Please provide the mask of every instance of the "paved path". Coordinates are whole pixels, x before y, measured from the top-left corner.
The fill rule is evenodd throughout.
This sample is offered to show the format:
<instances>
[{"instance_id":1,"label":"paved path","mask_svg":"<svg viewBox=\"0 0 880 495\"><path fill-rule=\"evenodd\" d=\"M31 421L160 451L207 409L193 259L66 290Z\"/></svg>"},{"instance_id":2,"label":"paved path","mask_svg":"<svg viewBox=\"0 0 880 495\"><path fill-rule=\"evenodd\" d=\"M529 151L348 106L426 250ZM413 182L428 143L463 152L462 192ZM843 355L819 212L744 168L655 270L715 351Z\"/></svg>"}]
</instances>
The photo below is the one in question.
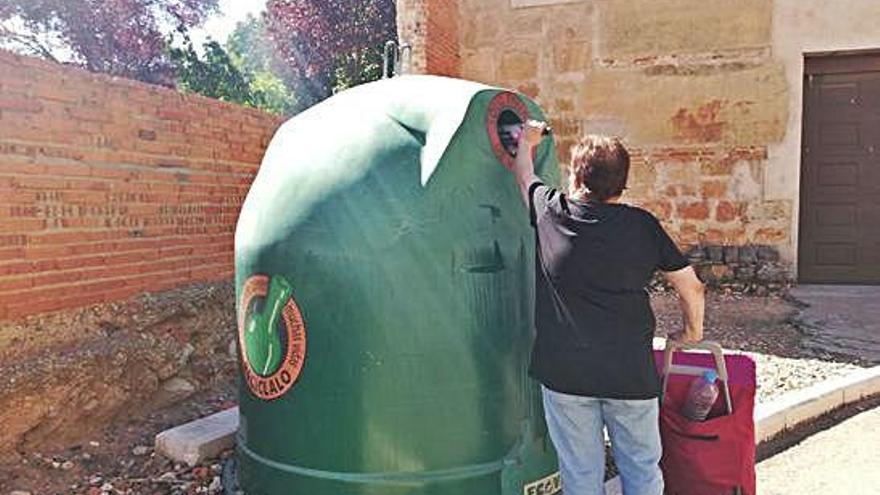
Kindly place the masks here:
<instances>
[{"instance_id":1,"label":"paved path","mask_svg":"<svg viewBox=\"0 0 880 495\"><path fill-rule=\"evenodd\" d=\"M871 364L880 364L880 286L836 286L802 285L792 289L791 294L795 299L807 305L795 319L808 334L803 345L819 350L825 350L837 353L859 357Z\"/></svg>"},{"instance_id":2,"label":"paved path","mask_svg":"<svg viewBox=\"0 0 880 495\"><path fill-rule=\"evenodd\" d=\"M820 432L808 438L801 443L757 465L758 491L761 495L806 494L839 495L850 495L880 493L880 417L880 407L855 416L825 431Z\"/></svg>"}]
</instances>

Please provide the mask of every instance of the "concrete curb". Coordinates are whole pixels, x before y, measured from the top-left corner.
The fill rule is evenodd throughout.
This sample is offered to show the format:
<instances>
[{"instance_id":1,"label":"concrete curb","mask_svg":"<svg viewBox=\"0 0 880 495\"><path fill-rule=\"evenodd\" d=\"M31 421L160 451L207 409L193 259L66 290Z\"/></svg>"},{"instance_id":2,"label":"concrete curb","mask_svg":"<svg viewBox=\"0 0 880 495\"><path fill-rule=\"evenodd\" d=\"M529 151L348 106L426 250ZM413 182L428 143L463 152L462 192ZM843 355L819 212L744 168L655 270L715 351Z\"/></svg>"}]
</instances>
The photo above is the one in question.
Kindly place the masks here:
<instances>
[{"instance_id":1,"label":"concrete curb","mask_svg":"<svg viewBox=\"0 0 880 495\"><path fill-rule=\"evenodd\" d=\"M754 415L756 439L757 445L789 429L817 418L837 408L880 393L880 365L871 368L861 369L841 377L827 380L807 388L790 392L768 403L756 405ZM619 476L607 481L605 485L606 495L622 495Z\"/></svg>"},{"instance_id":2,"label":"concrete curb","mask_svg":"<svg viewBox=\"0 0 880 495\"><path fill-rule=\"evenodd\" d=\"M155 438L155 451L160 454L172 460L193 466L209 458L217 456L223 451L234 446L235 434L239 425L239 412L238 407L234 407L172 428L159 433Z\"/></svg>"},{"instance_id":3,"label":"concrete curb","mask_svg":"<svg viewBox=\"0 0 880 495\"><path fill-rule=\"evenodd\" d=\"M880 366L858 370L838 378L830 379L807 388L791 392L769 403L757 405L755 411L756 443L760 443L771 438L779 433L816 418L839 407L856 402L866 397L880 393Z\"/></svg>"}]
</instances>

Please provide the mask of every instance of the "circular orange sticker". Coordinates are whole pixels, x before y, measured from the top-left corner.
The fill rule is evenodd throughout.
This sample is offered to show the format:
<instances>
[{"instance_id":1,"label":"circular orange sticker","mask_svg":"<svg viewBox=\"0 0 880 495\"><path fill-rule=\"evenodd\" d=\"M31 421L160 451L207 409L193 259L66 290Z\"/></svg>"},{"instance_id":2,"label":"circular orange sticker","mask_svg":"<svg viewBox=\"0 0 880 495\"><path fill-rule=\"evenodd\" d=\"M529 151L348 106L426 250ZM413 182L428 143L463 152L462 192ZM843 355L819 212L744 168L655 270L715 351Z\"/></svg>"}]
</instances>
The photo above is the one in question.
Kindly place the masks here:
<instances>
[{"instance_id":1,"label":"circular orange sticker","mask_svg":"<svg viewBox=\"0 0 880 495\"><path fill-rule=\"evenodd\" d=\"M515 93L507 91L502 91L495 95L490 101L488 105L486 121L486 128L495 157L507 168L511 170L514 166L515 158L506 148L501 139L501 129L499 129L499 123L503 113L512 112L520 122L524 122L531 118L528 108L521 98Z\"/></svg>"},{"instance_id":2,"label":"circular orange sticker","mask_svg":"<svg viewBox=\"0 0 880 495\"><path fill-rule=\"evenodd\" d=\"M304 363L306 351L306 329L300 310L293 298L291 285L280 275L270 276L259 274L248 278L242 286L238 314L238 333L241 364L246 383L253 394L263 400L277 399L289 391L298 379Z\"/></svg>"}]
</instances>

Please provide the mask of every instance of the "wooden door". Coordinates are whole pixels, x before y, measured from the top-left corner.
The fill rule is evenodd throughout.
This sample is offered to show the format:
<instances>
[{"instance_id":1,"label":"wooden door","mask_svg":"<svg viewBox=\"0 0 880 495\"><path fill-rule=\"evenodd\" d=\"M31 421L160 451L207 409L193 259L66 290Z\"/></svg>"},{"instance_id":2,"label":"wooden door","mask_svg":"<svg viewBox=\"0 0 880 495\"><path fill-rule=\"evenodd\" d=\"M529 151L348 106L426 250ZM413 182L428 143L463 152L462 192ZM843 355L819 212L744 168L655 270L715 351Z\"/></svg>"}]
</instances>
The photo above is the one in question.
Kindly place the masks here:
<instances>
[{"instance_id":1,"label":"wooden door","mask_svg":"<svg viewBox=\"0 0 880 495\"><path fill-rule=\"evenodd\" d=\"M810 57L805 62L803 145L801 184L799 252L799 280L806 283L880 284L880 54Z\"/></svg>"}]
</instances>

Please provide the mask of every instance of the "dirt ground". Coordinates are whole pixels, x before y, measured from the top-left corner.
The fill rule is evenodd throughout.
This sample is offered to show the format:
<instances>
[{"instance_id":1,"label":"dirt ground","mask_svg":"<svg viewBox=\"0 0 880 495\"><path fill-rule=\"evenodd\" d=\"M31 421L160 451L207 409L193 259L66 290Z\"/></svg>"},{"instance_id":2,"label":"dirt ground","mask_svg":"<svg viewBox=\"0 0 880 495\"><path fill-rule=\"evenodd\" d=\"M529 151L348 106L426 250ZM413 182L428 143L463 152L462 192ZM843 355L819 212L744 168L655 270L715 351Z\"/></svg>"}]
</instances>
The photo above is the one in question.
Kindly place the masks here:
<instances>
[{"instance_id":1,"label":"dirt ground","mask_svg":"<svg viewBox=\"0 0 880 495\"><path fill-rule=\"evenodd\" d=\"M100 494L209 493L198 489L210 485L216 475L210 465L192 469L173 465L151 453L155 433L172 426L236 405L235 358L228 350L234 335L233 289L229 283L195 285L125 301L22 319L0 325L0 476L0 495L16 491L33 494Z\"/></svg>"},{"instance_id":2,"label":"dirt ground","mask_svg":"<svg viewBox=\"0 0 880 495\"><path fill-rule=\"evenodd\" d=\"M152 448L155 435L165 429L221 410L235 405L235 392L234 380L231 375L227 385L218 384L214 389L196 394L180 403L152 413L120 418L87 441L59 450L26 452L15 462L0 464L0 494L5 495L15 490L29 492L33 495L76 494L124 494L219 493L219 477L222 459L216 459L194 468L173 463L154 453ZM214 481L216 490L207 490Z\"/></svg>"},{"instance_id":3,"label":"dirt ground","mask_svg":"<svg viewBox=\"0 0 880 495\"><path fill-rule=\"evenodd\" d=\"M16 458L0 463L0 495L19 490L32 495L73 494L176 494L219 493L219 472L222 459L215 459L194 468L174 464L154 454L152 448L154 435L169 427L235 405L234 360L228 356L218 360L215 355L211 366L202 366L199 361L213 359L208 355L195 355L188 369L198 370L189 378L202 384L197 393L159 410L140 412L133 406L130 414L118 414L110 424L78 442L64 448L50 449L21 448ZM770 377L763 380L764 396L769 397L852 369L859 364L857 358L805 350L801 345L803 335L790 320L799 307L780 296L744 296L711 292L707 305L706 337L720 342L727 348L750 352L759 357L759 373ZM660 292L652 298L658 321L658 336L681 326L676 297ZM233 334L229 327L215 330Z\"/></svg>"},{"instance_id":4,"label":"dirt ground","mask_svg":"<svg viewBox=\"0 0 880 495\"><path fill-rule=\"evenodd\" d=\"M713 291L707 293L705 329L705 339L717 341L726 349L747 351L784 357L803 358L803 350L799 347L803 335L789 321L799 308L780 295L758 296L751 296L736 294L727 294ZM652 304L657 320L657 336L663 336L682 327L681 312L678 308L678 297L672 292L659 292L652 295Z\"/></svg>"}]
</instances>

